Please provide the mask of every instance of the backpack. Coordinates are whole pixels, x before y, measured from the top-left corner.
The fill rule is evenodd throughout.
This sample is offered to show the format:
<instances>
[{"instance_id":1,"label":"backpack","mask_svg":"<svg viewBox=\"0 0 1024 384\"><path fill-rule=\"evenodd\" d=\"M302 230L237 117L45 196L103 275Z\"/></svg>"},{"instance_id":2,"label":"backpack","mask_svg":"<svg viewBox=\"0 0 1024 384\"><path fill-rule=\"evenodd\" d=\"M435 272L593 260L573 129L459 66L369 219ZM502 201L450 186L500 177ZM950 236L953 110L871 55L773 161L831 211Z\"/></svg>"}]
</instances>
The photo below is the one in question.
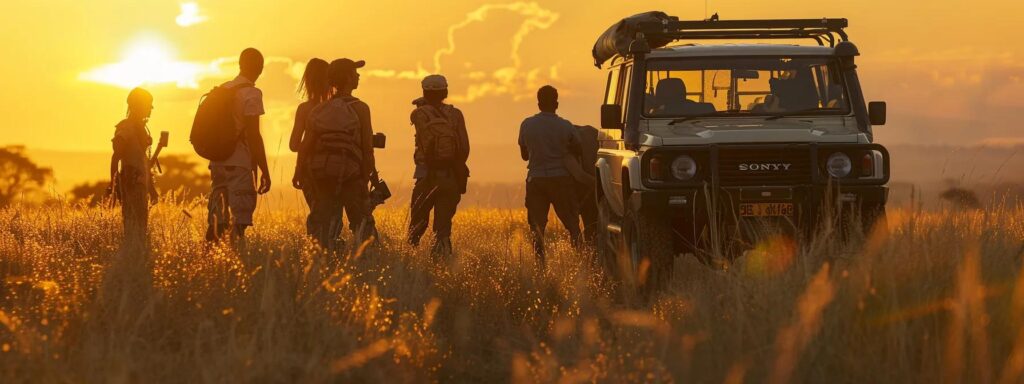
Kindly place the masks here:
<instances>
[{"instance_id":1,"label":"backpack","mask_svg":"<svg viewBox=\"0 0 1024 384\"><path fill-rule=\"evenodd\" d=\"M359 118L350 104L359 100L346 101L336 98L316 106L310 113L307 119L307 128L316 140L308 159L308 168L314 178L336 178L341 183L359 174L362 163L361 136L361 127Z\"/></svg>"},{"instance_id":2,"label":"backpack","mask_svg":"<svg viewBox=\"0 0 1024 384\"><path fill-rule=\"evenodd\" d=\"M219 161L229 158L234 152L241 135L235 121L233 112L235 97L239 90L253 85L244 83L229 87L219 86L214 88L202 98L196 113L190 134L190 140L197 154L208 160Z\"/></svg>"},{"instance_id":3,"label":"backpack","mask_svg":"<svg viewBox=\"0 0 1024 384\"><path fill-rule=\"evenodd\" d=\"M460 146L456 124L449 119L448 115L449 111L443 111L435 106L424 105L417 109L427 117L426 123L416 126L416 143L421 155L421 160L428 165L443 166L452 166L458 162L460 155ZM452 108L445 105L445 109Z\"/></svg>"}]
</instances>

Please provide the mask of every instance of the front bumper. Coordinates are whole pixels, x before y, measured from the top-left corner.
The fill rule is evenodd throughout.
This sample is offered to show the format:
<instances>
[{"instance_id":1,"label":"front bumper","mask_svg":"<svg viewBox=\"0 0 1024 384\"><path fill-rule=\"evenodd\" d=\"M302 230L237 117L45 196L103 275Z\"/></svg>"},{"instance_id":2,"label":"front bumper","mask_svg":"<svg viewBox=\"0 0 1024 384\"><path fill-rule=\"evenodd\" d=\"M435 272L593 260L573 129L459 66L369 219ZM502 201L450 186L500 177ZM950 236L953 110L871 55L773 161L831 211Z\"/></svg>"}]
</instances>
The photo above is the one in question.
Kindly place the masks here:
<instances>
[{"instance_id":1,"label":"front bumper","mask_svg":"<svg viewBox=\"0 0 1024 384\"><path fill-rule=\"evenodd\" d=\"M776 186L755 187L751 186L691 188L681 188L668 190L634 191L629 200L629 209L650 214L665 214L680 235L692 242L710 226L737 229L744 238L749 238L760 229L769 226L774 226L790 232L809 234L818 227L818 223L829 214L855 212L859 215L862 207L883 208L888 198L888 187L884 185L853 185L849 186L801 185L784 187ZM751 203L793 203L794 211L792 216L757 217L744 217L740 215L740 205Z\"/></svg>"}]
</instances>

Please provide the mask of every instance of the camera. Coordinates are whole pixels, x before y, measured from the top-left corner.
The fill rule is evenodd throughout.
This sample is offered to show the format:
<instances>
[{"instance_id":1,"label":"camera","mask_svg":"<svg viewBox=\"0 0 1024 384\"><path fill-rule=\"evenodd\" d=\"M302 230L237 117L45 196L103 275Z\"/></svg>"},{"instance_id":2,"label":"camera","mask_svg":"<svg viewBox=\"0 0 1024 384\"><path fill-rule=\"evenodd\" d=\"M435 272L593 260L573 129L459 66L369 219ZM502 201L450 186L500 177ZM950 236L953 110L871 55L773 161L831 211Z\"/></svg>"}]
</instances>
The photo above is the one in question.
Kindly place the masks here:
<instances>
[{"instance_id":1,"label":"camera","mask_svg":"<svg viewBox=\"0 0 1024 384\"><path fill-rule=\"evenodd\" d=\"M382 149L386 147L386 135L383 133L375 133L373 136L373 147Z\"/></svg>"}]
</instances>

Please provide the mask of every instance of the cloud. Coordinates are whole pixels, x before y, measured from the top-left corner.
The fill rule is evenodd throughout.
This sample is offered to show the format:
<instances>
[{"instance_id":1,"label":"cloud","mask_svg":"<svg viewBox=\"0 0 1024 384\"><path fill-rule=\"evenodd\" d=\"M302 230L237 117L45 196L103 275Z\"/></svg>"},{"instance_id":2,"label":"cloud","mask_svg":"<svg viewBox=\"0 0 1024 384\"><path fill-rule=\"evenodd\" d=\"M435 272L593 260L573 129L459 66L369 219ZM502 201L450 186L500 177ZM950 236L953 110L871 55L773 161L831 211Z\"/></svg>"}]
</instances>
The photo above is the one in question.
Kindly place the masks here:
<instances>
[{"instance_id":1,"label":"cloud","mask_svg":"<svg viewBox=\"0 0 1024 384\"><path fill-rule=\"evenodd\" d=\"M1024 147L1024 137L990 137L979 141L974 145L984 147L1007 148L1013 148Z\"/></svg>"},{"instance_id":2,"label":"cloud","mask_svg":"<svg viewBox=\"0 0 1024 384\"><path fill-rule=\"evenodd\" d=\"M198 89L204 80L217 79L224 79L237 75L237 56L216 58L206 61L194 61L180 60L173 56L171 47L162 40L151 36L138 38L129 45L120 61L103 65L79 74L79 80L115 86L127 89L139 86L149 86L172 85L180 89ZM269 56L265 58L266 68L278 68L291 79L296 81L300 79L304 68L304 64L284 56Z\"/></svg>"},{"instance_id":3,"label":"cloud","mask_svg":"<svg viewBox=\"0 0 1024 384\"><path fill-rule=\"evenodd\" d=\"M180 4L180 14L175 18L175 22L182 27L189 27L193 25L205 22L208 18L200 13L200 8L196 2L188 2Z\"/></svg>"},{"instance_id":4,"label":"cloud","mask_svg":"<svg viewBox=\"0 0 1024 384\"><path fill-rule=\"evenodd\" d=\"M466 68L449 74L454 79L450 99L455 102L468 103L485 97L510 96L517 100L531 97L536 88L558 80L559 65L529 67L525 64L520 52L528 36L534 31L549 29L561 15L532 2L513 2L504 4L486 4L470 12L459 22L448 27L446 37L447 44L434 52L432 72L419 64L415 68L399 69L389 68L364 70L363 75L369 78L417 81L432 73L444 73L445 62L453 60L461 61ZM79 75L82 80L128 88L143 85L171 84L184 89L197 89L204 79L229 77L234 74L234 69L227 66L238 61L234 58L219 58L208 61L187 61L175 59L169 45L158 39L142 39L129 47L121 61L100 66ZM495 17L502 15L518 17L515 28L506 38L509 45L508 51L503 53L483 52L476 50L458 51L458 36L471 26L491 23ZM206 20L195 2L181 3L181 13L176 20L180 26L186 27ZM301 78L305 63L286 57L267 57L267 63L283 63L285 73L296 80ZM459 59L468 52L488 58L499 57L499 62L479 69L467 59ZM488 43L487 47L502 46Z\"/></svg>"},{"instance_id":5,"label":"cloud","mask_svg":"<svg viewBox=\"0 0 1024 384\"><path fill-rule=\"evenodd\" d=\"M515 2L504 4L486 4L466 14L465 18L447 29L446 46L435 51L433 58L433 73L444 73L443 63L446 58L456 56L458 52L456 34L474 24L485 24L497 13L509 13L523 18L509 38L510 50L506 53L508 61L489 70L474 70L459 76L468 84L462 92L453 91L450 96L452 101L467 103L484 97L509 95L516 99L530 97L536 88L557 79L558 65L543 67L525 68L520 52L523 43L531 32L548 29L559 19L560 15L533 2ZM386 79L411 80L418 80L431 73L420 66L416 69L398 70L392 69L370 70L366 72L367 76Z\"/></svg>"},{"instance_id":6,"label":"cloud","mask_svg":"<svg viewBox=\"0 0 1024 384\"><path fill-rule=\"evenodd\" d=\"M128 88L144 85L161 84L173 84L180 88L197 88L199 81L206 77L214 76L220 73L220 61L216 60L208 63L204 63L179 60L175 58L169 45L156 37L141 37L130 43L120 61L104 65L82 73L79 77L82 80Z\"/></svg>"},{"instance_id":7,"label":"cloud","mask_svg":"<svg viewBox=\"0 0 1024 384\"><path fill-rule=\"evenodd\" d=\"M905 52L908 59L902 61L886 58L863 60L858 67L867 97L873 100L886 100L889 104L889 124L874 131L887 142L927 144L995 144L1016 142L1020 136L1018 123L1024 116L1024 100L1020 97L1024 92L1024 67L1015 56L1003 53L990 55L964 50L943 53Z\"/></svg>"}]
</instances>

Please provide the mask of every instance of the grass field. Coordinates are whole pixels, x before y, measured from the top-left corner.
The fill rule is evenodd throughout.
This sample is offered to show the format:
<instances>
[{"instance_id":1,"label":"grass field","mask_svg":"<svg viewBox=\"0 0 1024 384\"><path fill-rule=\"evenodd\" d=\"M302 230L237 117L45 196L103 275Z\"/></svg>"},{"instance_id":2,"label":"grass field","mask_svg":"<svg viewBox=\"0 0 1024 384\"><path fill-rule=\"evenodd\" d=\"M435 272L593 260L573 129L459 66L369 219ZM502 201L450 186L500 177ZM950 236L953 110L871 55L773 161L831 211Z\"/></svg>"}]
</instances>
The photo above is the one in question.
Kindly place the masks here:
<instances>
[{"instance_id":1,"label":"grass field","mask_svg":"<svg viewBox=\"0 0 1024 384\"><path fill-rule=\"evenodd\" d=\"M668 291L648 303L623 302L587 256L573 253L556 230L547 271L537 271L530 253L523 212L500 210L466 210L457 215L453 263L432 262L426 246L411 250L400 241L407 213L401 210L379 212L383 241L351 256L323 254L302 235L303 212L260 212L245 249L207 248L202 240L205 216L202 205L161 203L152 211L148 251L137 245L121 247L119 210L65 206L8 208L0 212L0 382L624 382L988 382L1017 383L1024 379L1024 277L1021 273L1024 208L955 212L889 212L890 230L844 244L826 241L800 247L780 239L767 241L725 270L713 270L684 257L676 261L676 277Z\"/></svg>"}]
</instances>

